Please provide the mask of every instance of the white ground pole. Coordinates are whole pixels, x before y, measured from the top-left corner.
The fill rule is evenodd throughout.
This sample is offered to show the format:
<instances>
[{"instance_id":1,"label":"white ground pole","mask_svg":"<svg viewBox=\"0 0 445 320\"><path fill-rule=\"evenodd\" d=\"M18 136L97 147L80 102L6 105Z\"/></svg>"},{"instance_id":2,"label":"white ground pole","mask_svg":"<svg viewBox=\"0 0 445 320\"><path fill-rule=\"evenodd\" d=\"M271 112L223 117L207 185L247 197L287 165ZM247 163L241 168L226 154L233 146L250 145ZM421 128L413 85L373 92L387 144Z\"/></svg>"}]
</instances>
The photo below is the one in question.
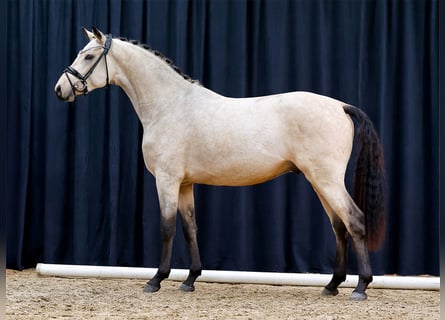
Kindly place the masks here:
<instances>
[{"instance_id":1,"label":"white ground pole","mask_svg":"<svg viewBox=\"0 0 445 320\"><path fill-rule=\"evenodd\" d=\"M319 286L324 287L330 280L333 275L327 274L293 273L229 271L203 270L201 276L196 280L202 282L234 283L302 286ZM43 276L53 276L75 278L101 278L150 279L155 275L157 269L153 268L122 267L106 266L72 265L38 263L36 267L37 274ZM406 289L429 290L440 290L440 277L424 276L374 276L369 288ZM168 279L175 281L182 281L186 279L189 271L184 269L172 269ZM355 288L359 277L355 275L347 275L346 281L339 287L346 287Z\"/></svg>"}]
</instances>

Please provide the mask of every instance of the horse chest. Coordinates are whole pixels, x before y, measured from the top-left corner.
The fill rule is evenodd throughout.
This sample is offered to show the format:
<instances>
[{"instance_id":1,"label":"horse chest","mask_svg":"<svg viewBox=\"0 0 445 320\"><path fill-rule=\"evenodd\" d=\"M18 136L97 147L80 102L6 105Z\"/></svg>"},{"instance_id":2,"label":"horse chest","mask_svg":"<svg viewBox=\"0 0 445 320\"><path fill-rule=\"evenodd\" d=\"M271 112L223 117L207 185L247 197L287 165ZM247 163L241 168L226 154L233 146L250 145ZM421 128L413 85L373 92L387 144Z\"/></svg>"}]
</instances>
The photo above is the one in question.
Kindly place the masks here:
<instances>
[{"instance_id":1,"label":"horse chest","mask_svg":"<svg viewBox=\"0 0 445 320\"><path fill-rule=\"evenodd\" d=\"M142 145L142 151L145 164L146 167L150 173L154 175L156 167L156 164L161 156L160 149L159 151L157 145L155 142L151 137L146 137L145 133L143 138Z\"/></svg>"},{"instance_id":2,"label":"horse chest","mask_svg":"<svg viewBox=\"0 0 445 320\"><path fill-rule=\"evenodd\" d=\"M181 146L181 144L177 142L178 138L171 134L167 134L166 132L159 134L154 130L145 132L143 136L142 147L143 156L146 167L150 173L156 176L156 172L161 169L165 170L177 162L178 158L181 153L177 146Z\"/></svg>"}]
</instances>

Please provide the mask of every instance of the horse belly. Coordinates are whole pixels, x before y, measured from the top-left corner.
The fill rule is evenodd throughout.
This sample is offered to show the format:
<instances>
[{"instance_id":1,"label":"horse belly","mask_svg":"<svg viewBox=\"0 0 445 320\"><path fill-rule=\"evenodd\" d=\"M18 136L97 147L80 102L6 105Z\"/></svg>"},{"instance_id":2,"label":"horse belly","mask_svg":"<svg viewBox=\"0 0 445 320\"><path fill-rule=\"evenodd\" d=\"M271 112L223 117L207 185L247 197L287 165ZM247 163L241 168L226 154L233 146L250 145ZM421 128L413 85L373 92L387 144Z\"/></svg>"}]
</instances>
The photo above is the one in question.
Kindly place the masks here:
<instances>
[{"instance_id":1,"label":"horse belly","mask_svg":"<svg viewBox=\"0 0 445 320\"><path fill-rule=\"evenodd\" d=\"M246 186L261 183L272 179L288 172L298 172L298 168L290 161L285 160L272 157L268 158L264 157L257 158L255 157L233 158L221 155L220 160L210 159L204 163L196 162L194 166L190 167L186 174L186 181L203 184L226 186Z\"/></svg>"}]
</instances>

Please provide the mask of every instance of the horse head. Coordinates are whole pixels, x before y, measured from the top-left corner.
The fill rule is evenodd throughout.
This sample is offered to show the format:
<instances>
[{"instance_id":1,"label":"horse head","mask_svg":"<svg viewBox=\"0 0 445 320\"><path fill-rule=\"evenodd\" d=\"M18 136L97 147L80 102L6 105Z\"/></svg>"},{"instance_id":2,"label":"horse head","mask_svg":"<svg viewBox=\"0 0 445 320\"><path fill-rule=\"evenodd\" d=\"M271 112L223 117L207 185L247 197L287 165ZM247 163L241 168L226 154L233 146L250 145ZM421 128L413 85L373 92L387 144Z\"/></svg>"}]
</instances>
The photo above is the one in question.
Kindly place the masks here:
<instances>
[{"instance_id":1,"label":"horse head","mask_svg":"<svg viewBox=\"0 0 445 320\"><path fill-rule=\"evenodd\" d=\"M71 102L75 100L76 96L81 95L85 95L97 88L106 87L109 83L109 69L107 61L107 54L111 47L112 35L105 35L93 26L91 32L84 28L81 29L90 42L78 53L76 58L70 66L65 69L55 86L55 93L58 98L65 101Z\"/></svg>"}]
</instances>

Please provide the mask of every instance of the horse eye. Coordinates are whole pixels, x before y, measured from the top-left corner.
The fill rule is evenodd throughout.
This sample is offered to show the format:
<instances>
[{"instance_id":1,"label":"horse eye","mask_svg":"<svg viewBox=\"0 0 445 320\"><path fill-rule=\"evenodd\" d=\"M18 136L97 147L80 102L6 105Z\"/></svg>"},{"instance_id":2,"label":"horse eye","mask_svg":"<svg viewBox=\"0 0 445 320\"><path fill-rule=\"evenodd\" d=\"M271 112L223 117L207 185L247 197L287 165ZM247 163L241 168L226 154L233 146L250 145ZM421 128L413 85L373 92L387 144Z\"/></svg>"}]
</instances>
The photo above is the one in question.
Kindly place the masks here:
<instances>
[{"instance_id":1,"label":"horse eye","mask_svg":"<svg viewBox=\"0 0 445 320\"><path fill-rule=\"evenodd\" d=\"M88 54L85 56L85 60L90 60L94 58L94 55L90 54Z\"/></svg>"}]
</instances>

